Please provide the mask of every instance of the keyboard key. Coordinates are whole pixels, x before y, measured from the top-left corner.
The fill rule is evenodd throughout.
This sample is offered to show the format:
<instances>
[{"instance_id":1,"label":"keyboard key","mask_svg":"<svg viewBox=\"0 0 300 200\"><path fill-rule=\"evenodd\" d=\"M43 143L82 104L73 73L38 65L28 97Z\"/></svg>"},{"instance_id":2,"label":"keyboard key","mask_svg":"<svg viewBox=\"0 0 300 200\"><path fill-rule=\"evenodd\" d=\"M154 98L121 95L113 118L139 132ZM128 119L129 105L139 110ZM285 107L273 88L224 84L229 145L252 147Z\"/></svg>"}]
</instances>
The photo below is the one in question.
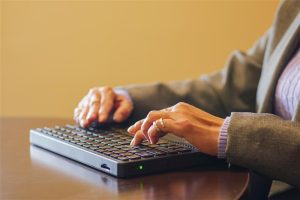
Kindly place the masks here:
<instances>
[{"instance_id":1,"label":"keyboard key","mask_svg":"<svg viewBox=\"0 0 300 200\"><path fill-rule=\"evenodd\" d=\"M126 151L118 150L114 151L113 152L113 153L120 154L126 153Z\"/></svg>"},{"instance_id":2,"label":"keyboard key","mask_svg":"<svg viewBox=\"0 0 300 200\"><path fill-rule=\"evenodd\" d=\"M132 155L131 156L127 156L129 159L134 160L142 158L141 157L136 155Z\"/></svg>"},{"instance_id":3,"label":"keyboard key","mask_svg":"<svg viewBox=\"0 0 300 200\"><path fill-rule=\"evenodd\" d=\"M122 156L129 156L134 155L134 154L127 152L125 153L123 153Z\"/></svg>"},{"instance_id":4,"label":"keyboard key","mask_svg":"<svg viewBox=\"0 0 300 200\"><path fill-rule=\"evenodd\" d=\"M160 145L154 144L150 144L146 146L149 146L147 147L155 148L159 146Z\"/></svg>"},{"instance_id":5,"label":"keyboard key","mask_svg":"<svg viewBox=\"0 0 300 200\"><path fill-rule=\"evenodd\" d=\"M98 151L96 152L102 153L106 151L107 150L101 149L99 149L95 151Z\"/></svg>"},{"instance_id":6,"label":"keyboard key","mask_svg":"<svg viewBox=\"0 0 300 200\"><path fill-rule=\"evenodd\" d=\"M110 151L118 151L118 149L114 148L109 148Z\"/></svg>"},{"instance_id":7,"label":"keyboard key","mask_svg":"<svg viewBox=\"0 0 300 200\"><path fill-rule=\"evenodd\" d=\"M138 155L145 158L151 157L155 156L153 154L145 152L140 152L142 153L135 153Z\"/></svg>"},{"instance_id":8,"label":"keyboard key","mask_svg":"<svg viewBox=\"0 0 300 200\"><path fill-rule=\"evenodd\" d=\"M126 146L122 146L122 148L121 149L125 151L127 151L131 149L130 147ZM116 146L115 145L115 147L116 147Z\"/></svg>"},{"instance_id":9,"label":"keyboard key","mask_svg":"<svg viewBox=\"0 0 300 200\"><path fill-rule=\"evenodd\" d=\"M99 147L104 146L100 143L92 143L90 144L94 147Z\"/></svg>"},{"instance_id":10,"label":"keyboard key","mask_svg":"<svg viewBox=\"0 0 300 200\"><path fill-rule=\"evenodd\" d=\"M114 158L116 158L120 156L117 154L111 154L110 156Z\"/></svg>"},{"instance_id":11,"label":"keyboard key","mask_svg":"<svg viewBox=\"0 0 300 200\"><path fill-rule=\"evenodd\" d=\"M118 144L125 145L129 145L131 143L127 141L121 141L119 142L118 143Z\"/></svg>"},{"instance_id":12,"label":"keyboard key","mask_svg":"<svg viewBox=\"0 0 300 200\"><path fill-rule=\"evenodd\" d=\"M135 153L144 152L142 150L134 149L130 150L127 151L131 153Z\"/></svg>"},{"instance_id":13,"label":"keyboard key","mask_svg":"<svg viewBox=\"0 0 300 200\"><path fill-rule=\"evenodd\" d=\"M191 149L183 148L179 148L175 150L178 151L182 153L187 152L191 152Z\"/></svg>"},{"instance_id":14,"label":"keyboard key","mask_svg":"<svg viewBox=\"0 0 300 200\"><path fill-rule=\"evenodd\" d=\"M122 161L126 161L130 159L126 157L118 157L118 159Z\"/></svg>"}]
</instances>

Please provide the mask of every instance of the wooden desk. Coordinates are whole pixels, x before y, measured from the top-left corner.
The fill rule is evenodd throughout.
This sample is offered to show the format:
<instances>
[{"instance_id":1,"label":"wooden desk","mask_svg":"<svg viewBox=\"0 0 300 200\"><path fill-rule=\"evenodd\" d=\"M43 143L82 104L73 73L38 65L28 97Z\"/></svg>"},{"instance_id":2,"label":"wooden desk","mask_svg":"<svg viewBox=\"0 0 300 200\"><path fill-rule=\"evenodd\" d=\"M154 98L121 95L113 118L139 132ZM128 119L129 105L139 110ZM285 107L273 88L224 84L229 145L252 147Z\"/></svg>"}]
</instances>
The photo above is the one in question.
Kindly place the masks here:
<instances>
[{"instance_id":1,"label":"wooden desk","mask_svg":"<svg viewBox=\"0 0 300 200\"><path fill-rule=\"evenodd\" d=\"M183 171L178 171L146 176L130 179L118 179L55 154L49 152L29 144L29 129L35 127L52 126L56 124L61 125L73 122L69 120L35 119L13 119L5 118L0 120L1 146L0 156L1 162L1 180L0 199L37 199L41 200L48 199L99 199L127 199L131 200L138 199L156 200L163 199L174 199L179 200L208 199L212 200L217 199L236 199L243 193L248 183L248 173L244 171L235 171L227 169L215 167L200 167Z\"/></svg>"}]
</instances>

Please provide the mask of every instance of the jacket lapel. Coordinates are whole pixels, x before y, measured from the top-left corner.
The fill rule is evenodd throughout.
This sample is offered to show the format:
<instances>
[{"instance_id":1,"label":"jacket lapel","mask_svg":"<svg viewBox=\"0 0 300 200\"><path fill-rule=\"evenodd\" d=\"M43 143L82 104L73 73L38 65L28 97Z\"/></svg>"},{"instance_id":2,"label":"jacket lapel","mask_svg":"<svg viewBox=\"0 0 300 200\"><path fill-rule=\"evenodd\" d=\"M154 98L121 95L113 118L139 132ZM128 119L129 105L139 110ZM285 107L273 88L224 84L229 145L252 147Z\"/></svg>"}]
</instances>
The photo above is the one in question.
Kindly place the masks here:
<instances>
[{"instance_id":1,"label":"jacket lapel","mask_svg":"<svg viewBox=\"0 0 300 200\"><path fill-rule=\"evenodd\" d=\"M274 94L275 89L280 73L282 69L288 62L292 54L297 47L300 37L300 14L298 14L276 47L271 56L268 62L263 65L267 68L259 84L258 94L258 98L262 96L262 102L259 107L258 110L259 113L268 112L272 112L273 101L272 101Z\"/></svg>"}]
</instances>

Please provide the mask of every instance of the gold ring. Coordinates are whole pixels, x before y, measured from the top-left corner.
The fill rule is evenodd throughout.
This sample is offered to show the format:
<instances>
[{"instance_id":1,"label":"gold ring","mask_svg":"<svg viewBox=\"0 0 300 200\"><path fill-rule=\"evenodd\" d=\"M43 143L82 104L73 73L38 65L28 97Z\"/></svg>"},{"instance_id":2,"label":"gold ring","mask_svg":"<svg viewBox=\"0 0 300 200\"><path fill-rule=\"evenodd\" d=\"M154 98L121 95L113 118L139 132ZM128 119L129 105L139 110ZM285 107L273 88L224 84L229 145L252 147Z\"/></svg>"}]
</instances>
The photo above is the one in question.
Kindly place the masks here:
<instances>
[{"instance_id":1,"label":"gold ring","mask_svg":"<svg viewBox=\"0 0 300 200\"><path fill-rule=\"evenodd\" d=\"M165 128L165 126L164 122L162 118L160 118L159 121L162 128Z\"/></svg>"},{"instance_id":2,"label":"gold ring","mask_svg":"<svg viewBox=\"0 0 300 200\"><path fill-rule=\"evenodd\" d=\"M157 121L153 122L153 125L157 132L161 132L161 131L157 125L156 122Z\"/></svg>"},{"instance_id":3,"label":"gold ring","mask_svg":"<svg viewBox=\"0 0 300 200\"><path fill-rule=\"evenodd\" d=\"M100 99L94 99L96 98L92 99L90 102L90 105L93 105L97 103L100 103Z\"/></svg>"}]
</instances>

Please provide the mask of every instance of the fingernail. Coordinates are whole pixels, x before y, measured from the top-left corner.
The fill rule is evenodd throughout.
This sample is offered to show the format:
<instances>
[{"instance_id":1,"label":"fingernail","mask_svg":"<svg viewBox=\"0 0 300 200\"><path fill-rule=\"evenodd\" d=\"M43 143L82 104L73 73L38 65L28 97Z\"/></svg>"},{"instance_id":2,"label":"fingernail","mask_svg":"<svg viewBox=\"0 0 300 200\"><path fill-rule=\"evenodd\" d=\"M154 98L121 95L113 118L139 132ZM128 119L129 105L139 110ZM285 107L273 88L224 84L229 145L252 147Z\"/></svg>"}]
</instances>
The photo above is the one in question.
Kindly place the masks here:
<instances>
[{"instance_id":1,"label":"fingernail","mask_svg":"<svg viewBox=\"0 0 300 200\"><path fill-rule=\"evenodd\" d=\"M134 138L133 138L130 144L130 146L134 146L135 140Z\"/></svg>"},{"instance_id":2,"label":"fingernail","mask_svg":"<svg viewBox=\"0 0 300 200\"><path fill-rule=\"evenodd\" d=\"M114 121L118 121L117 122L121 121L121 116L119 115L115 115L114 117Z\"/></svg>"},{"instance_id":3,"label":"fingernail","mask_svg":"<svg viewBox=\"0 0 300 200\"><path fill-rule=\"evenodd\" d=\"M88 115L86 117L88 120L91 116L91 115L89 112Z\"/></svg>"},{"instance_id":4,"label":"fingernail","mask_svg":"<svg viewBox=\"0 0 300 200\"><path fill-rule=\"evenodd\" d=\"M127 130L129 132L131 132L133 128L131 125Z\"/></svg>"},{"instance_id":5,"label":"fingernail","mask_svg":"<svg viewBox=\"0 0 300 200\"><path fill-rule=\"evenodd\" d=\"M153 138L152 140L152 144L156 144L158 141L158 139L157 138Z\"/></svg>"},{"instance_id":6,"label":"fingernail","mask_svg":"<svg viewBox=\"0 0 300 200\"><path fill-rule=\"evenodd\" d=\"M150 144L154 144L152 138L150 138Z\"/></svg>"},{"instance_id":7,"label":"fingernail","mask_svg":"<svg viewBox=\"0 0 300 200\"><path fill-rule=\"evenodd\" d=\"M104 116L102 115L100 115L99 120L99 122L104 122Z\"/></svg>"},{"instance_id":8,"label":"fingernail","mask_svg":"<svg viewBox=\"0 0 300 200\"><path fill-rule=\"evenodd\" d=\"M80 122L80 126L82 126L83 128L85 120L82 119Z\"/></svg>"}]
</instances>

